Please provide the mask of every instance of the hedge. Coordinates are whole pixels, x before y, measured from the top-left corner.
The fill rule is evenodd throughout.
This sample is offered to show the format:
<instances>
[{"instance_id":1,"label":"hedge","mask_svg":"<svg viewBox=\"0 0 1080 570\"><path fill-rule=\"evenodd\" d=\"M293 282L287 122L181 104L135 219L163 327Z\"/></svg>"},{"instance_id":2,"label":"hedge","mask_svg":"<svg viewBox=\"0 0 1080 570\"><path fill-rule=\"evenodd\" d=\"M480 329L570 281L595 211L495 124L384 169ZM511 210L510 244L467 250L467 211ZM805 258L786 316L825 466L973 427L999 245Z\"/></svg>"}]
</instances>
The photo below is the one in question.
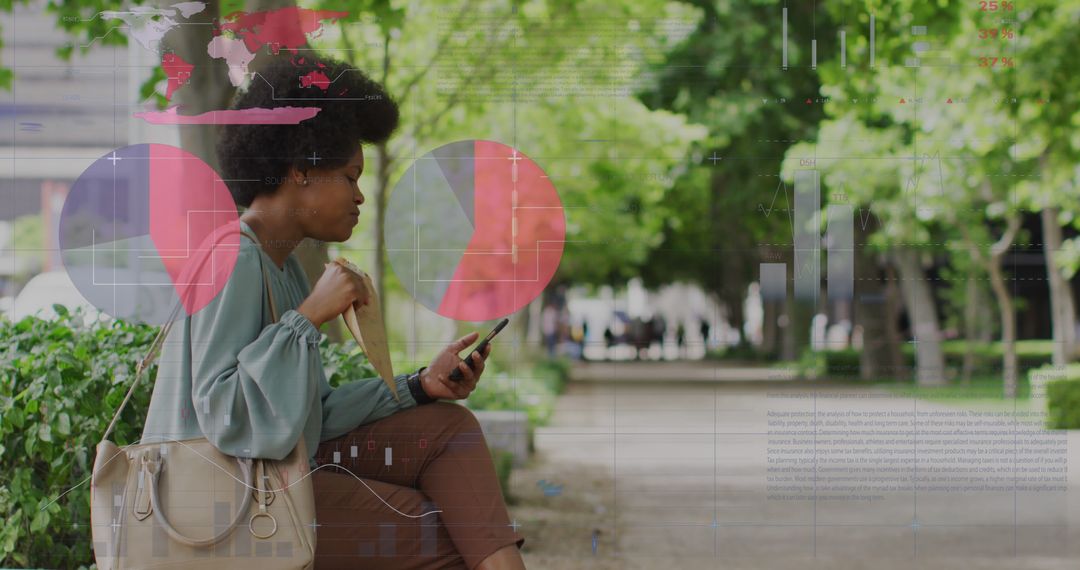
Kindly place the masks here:
<instances>
[{"instance_id":1,"label":"hedge","mask_svg":"<svg viewBox=\"0 0 1080 570\"><path fill-rule=\"evenodd\" d=\"M825 375L835 378L859 378L861 351L852 349L822 351ZM1049 364L1052 359L1052 345L1046 341L1025 341L1017 341L1018 366L1021 372L1030 371ZM975 366L973 372L977 374L1000 374L1003 356L1000 342L986 344L979 344L974 347ZM959 372L962 368L967 347L964 341L949 340L942 343L946 367ZM915 364L915 352L912 344L905 344L901 350L905 364L913 368Z\"/></svg>"},{"instance_id":2,"label":"hedge","mask_svg":"<svg viewBox=\"0 0 1080 570\"><path fill-rule=\"evenodd\" d=\"M1052 429L1080 429L1080 363L1075 363L1062 367L1046 367L1032 372L1031 378L1034 393L1036 384L1045 384L1045 389L1047 408L1047 428Z\"/></svg>"}]
</instances>

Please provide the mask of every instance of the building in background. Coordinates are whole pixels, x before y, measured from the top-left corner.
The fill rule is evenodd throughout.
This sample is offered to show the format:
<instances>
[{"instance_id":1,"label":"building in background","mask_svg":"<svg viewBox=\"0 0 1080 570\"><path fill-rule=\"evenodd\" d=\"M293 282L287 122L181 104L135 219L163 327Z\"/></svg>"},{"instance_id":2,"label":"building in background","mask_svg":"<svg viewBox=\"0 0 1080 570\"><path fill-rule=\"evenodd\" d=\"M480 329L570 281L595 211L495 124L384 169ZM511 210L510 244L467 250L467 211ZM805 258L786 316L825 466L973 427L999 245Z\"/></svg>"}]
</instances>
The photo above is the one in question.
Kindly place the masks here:
<instances>
[{"instance_id":1,"label":"building in background","mask_svg":"<svg viewBox=\"0 0 1080 570\"><path fill-rule=\"evenodd\" d=\"M45 0L34 0L27 5L15 4L11 13L3 15L1 60L14 72L11 89L0 93L0 222L10 224L27 216L41 216L41 246L16 250L13 239L0 244L0 296L11 297L33 274L63 269L58 246L59 216L70 186L93 161L125 145L141 142L178 143L176 130L150 126L130 116L142 107L138 97L140 85L158 63L158 56L131 41L127 47L106 46L98 42L83 55L77 46L69 62L57 58L56 49L72 40L57 27L55 14L47 13Z\"/></svg>"}]
</instances>

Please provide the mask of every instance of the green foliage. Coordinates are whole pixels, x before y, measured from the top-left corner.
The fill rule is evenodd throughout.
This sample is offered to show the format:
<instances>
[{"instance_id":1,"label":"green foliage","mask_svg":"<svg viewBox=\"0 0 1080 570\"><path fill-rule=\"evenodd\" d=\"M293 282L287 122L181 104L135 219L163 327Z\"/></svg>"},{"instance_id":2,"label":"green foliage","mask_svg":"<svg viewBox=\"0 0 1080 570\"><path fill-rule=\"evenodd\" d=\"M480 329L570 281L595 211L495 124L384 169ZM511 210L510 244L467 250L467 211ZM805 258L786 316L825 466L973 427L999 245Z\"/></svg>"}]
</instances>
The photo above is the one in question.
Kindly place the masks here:
<instances>
[{"instance_id":1,"label":"green foliage","mask_svg":"<svg viewBox=\"0 0 1080 570\"><path fill-rule=\"evenodd\" d=\"M1052 341L1024 340L1016 343L1018 366L1022 372L1048 364L1052 358ZM975 363L975 372L982 374L1000 374L1003 351L1002 343L997 342L982 344L977 344L974 349ZM964 355L967 349L966 344L963 340L950 340L942 343L946 366L957 371L962 367ZM902 348L902 353L909 362L914 362L914 347L906 343Z\"/></svg>"},{"instance_id":2,"label":"green foliage","mask_svg":"<svg viewBox=\"0 0 1080 570\"><path fill-rule=\"evenodd\" d=\"M804 372L817 371L830 378L859 378L861 351L853 349L823 351L815 353L813 357L805 355L801 363L805 368ZM1032 371L1049 363L1052 358L1052 341L1023 340L1017 342L1018 365L1021 371ZM1003 351L1001 342L981 343L974 347L975 366L972 372L985 377L1000 376L1000 367ZM967 347L964 340L950 340L942 343L948 375L955 377L962 368ZM901 350L906 366L915 366L915 351L913 345L905 344Z\"/></svg>"},{"instance_id":3,"label":"green foliage","mask_svg":"<svg viewBox=\"0 0 1080 570\"><path fill-rule=\"evenodd\" d=\"M12 69L2 66L2 62L0 62L0 88L5 90L10 89L13 77ZM0 11L8 12L12 11L16 3L25 5L29 3L29 0L0 0ZM0 48L3 48L3 39L0 35Z\"/></svg>"},{"instance_id":4,"label":"green foliage","mask_svg":"<svg viewBox=\"0 0 1080 570\"><path fill-rule=\"evenodd\" d=\"M795 104L796 100L818 97L822 86L817 71L810 68L807 50L813 34L833 26L829 14L820 7L827 3L786 3L781 0L760 0L752 2L685 2L696 9L692 33L668 49L664 59L655 61L650 71L655 80L638 94L650 108L661 108L686 115L689 120L708 128L708 134L684 160L685 174L678 177L667 199L682 216L672 216L662 229L662 242L652 250L642 274L647 285L670 282L672 278L697 282L728 306L738 322L747 287L756 277L762 251L783 249L791 240L787 193L778 177L785 152L797 140L814 139L824 106ZM815 27L794 25L789 28L790 67L782 70L780 58L782 37L776 28L783 5L789 7L791 22L815 22Z\"/></svg>"},{"instance_id":5,"label":"green foliage","mask_svg":"<svg viewBox=\"0 0 1080 570\"><path fill-rule=\"evenodd\" d=\"M162 66L156 66L152 71L150 77L147 78L140 87L139 96L140 100L145 101L148 99L152 99L156 108L160 110L164 109L168 106L168 101L163 93L156 88L160 82L168 79Z\"/></svg>"},{"instance_id":6,"label":"green foliage","mask_svg":"<svg viewBox=\"0 0 1080 570\"><path fill-rule=\"evenodd\" d=\"M44 265L47 252L45 248L44 227L42 216L38 214L20 216L12 222L13 230L12 248L21 260L33 260L12 277L15 282L20 284L19 288L39 272Z\"/></svg>"},{"instance_id":7,"label":"green foliage","mask_svg":"<svg viewBox=\"0 0 1080 570\"><path fill-rule=\"evenodd\" d=\"M802 353L799 358L794 364L794 370L799 378L810 379L816 379L822 377L826 371L826 359L824 353L807 348Z\"/></svg>"},{"instance_id":8,"label":"green foliage","mask_svg":"<svg viewBox=\"0 0 1080 570\"><path fill-rule=\"evenodd\" d=\"M378 377L378 374L354 340L350 339L340 344L331 342L328 336L323 334L319 345L324 371L330 386L335 388L345 383L358 379L368 379Z\"/></svg>"},{"instance_id":9,"label":"green foliage","mask_svg":"<svg viewBox=\"0 0 1080 570\"><path fill-rule=\"evenodd\" d=\"M1064 371L1063 378L1049 382L1046 386L1047 410L1047 428L1052 429L1080 429L1080 365L1071 365Z\"/></svg>"},{"instance_id":10,"label":"green foliage","mask_svg":"<svg viewBox=\"0 0 1080 570\"><path fill-rule=\"evenodd\" d=\"M906 398L916 398L958 405L998 403L1010 408L1017 402L1027 402L1031 396L1031 388L1025 375L1019 376L1016 399L1006 397L1001 389L1002 376L1000 372L994 374L973 376L970 382L966 384L954 382L941 386L921 386L909 380L897 381L875 382L875 386L884 388L897 395Z\"/></svg>"},{"instance_id":11,"label":"green foliage","mask_svg":"<svg viewBox=\"0 0 1080 570\"><path fill-rule=\"evenodd\" d=\"M553 413L556 398L564 388L569 376L569 363L564 360L546 360L539 363L524 373L511 374L491 368L492 360L488 365L483 378L466 402L472 410L490 410L525 411L531 427L546 425Z\"/></svg>"},{"instance_id":12,"label":"green foliage","mask_svg":"<svg viewBox=\"0 0 1080 570\"><path fill-rule=\"evenodd\" d=\"M127 324L119 321L99 322L86 327L79 312L71 313L57 304L58 319L47 321L29 317L17 322L0 320L0 473L5 474L0 484L0 508L7 516L0 538L0 563L9 566L42 566L71 568L92 562L89 528L89 489L86 483L54 502L63 492L89 477L94 449L131 382L137 363L157 332L153 327ZM149 378L156 374L156 364L149 370L125 411L112 437L122 445L139 439L151 391Z\"/></svg>"},{"instance_id":13,"label":"green foliage","mask_svg":"<svg viewBox=\"0 0 1080 570\"><path fill-rule=\"evenodd\" d=\"M569 360L564 358L551 358L542 360L536 364L534 368L536 375L546 379L549 387L554 394L561 394L564 390L570 374L571 364Z\"/></svg>"},{"instance_id":14,"label":"green foliage","mask_svg":"<svg viewBox=\"0 0 1080 570\"><path fill-rule=\"evenodd\" d=\"M773 356L765 353L746 343L741 343L734 346L727 346L708 350L705 357L710 360L734 362L763 362L773 360Z\"/></svg>"},{"instance_id":15,"label":"green foliage","mask_svg":"<svg viewBox=\"0 0 1080 570\"><path fill-rule=\"evenodd\" d=\"M861 351L853 349L826 351L822 353L824 360L824 374L831 378L859 378L861 362Z\"/></svg>"},{"instance_id":16,"label":"green foliage","mask_svg":"<svg viewBox=\"0 0 1080 570\"><path fill-rule=\"evenodd\" d=\"M127 36L117 27L123 24L118 20L99 17L102 11L130 10L132 6L144 4L144 0L123 1L109 0L49 0L46 10L50 13L55 14L57 25L69 35L70 41L57 47L56 54L61 59L67 61L75 51L84 54L99 45L127 46Z\"/></svg>"},{"instance_id":17,"label":"green foliage","mask_svg":"<svg viewBox=\"0 0 1080 570\"><path fill-rule=\"evenodd\" d=\"M509 451L496 451L492 450L492 456L501 491L507 504L515 502L510 492L509 478L513 468L514 454Z\"/></svg>"}]
</instances>

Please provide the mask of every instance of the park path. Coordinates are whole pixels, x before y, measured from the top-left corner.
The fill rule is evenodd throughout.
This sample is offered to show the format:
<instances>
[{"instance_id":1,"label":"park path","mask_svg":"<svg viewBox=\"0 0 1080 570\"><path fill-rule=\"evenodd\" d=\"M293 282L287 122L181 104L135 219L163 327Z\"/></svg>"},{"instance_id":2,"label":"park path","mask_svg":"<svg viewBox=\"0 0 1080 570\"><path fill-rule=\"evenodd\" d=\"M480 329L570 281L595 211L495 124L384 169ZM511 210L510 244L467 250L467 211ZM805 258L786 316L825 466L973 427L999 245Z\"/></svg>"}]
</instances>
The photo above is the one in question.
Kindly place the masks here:
<instances>
[{"instance_id":1,"label":"park path","mask_svg":"<svg viewBox=\"0 0 1080 570\"><path fill-rule=\"evenodd\" d=\"M902 398L877 389L788 380L765 369L720 368L714 363L596 363L574 369L574 379L559 399L550 425L535 430L535 460L512 475L511 492L517 500L510 510L526 538L526 563L533 569L615 568L672 570L685 568L774 569L807 568L896 570L925 569L1080 569L1080 446L1075 436L1035 429L983 429L990 421L967 428L934 430L926 419L917 442L884 425L840 430L870 436L857 442L815 435L805 427L786 431L769 422L810 413L883 417L955 417L964 408ZM943 463L946 452L973 459L988 449L1013 446L1059 453L1068 459L1069 479L1048 490L1021 491L954 483L926 491L913 489L896 460L921 453ZM790 460L811 446L816 457L841 457L854 448L860 469L822 462L813 482L817 497L781 497L768 481L770 461ZM898 482L898 487L877 486L866 496L825 481L829 465L836 480L855 479L863 483ZM1005 471L1000 462L970 459L971 464L954 469L954 477L969 477L978 469ZM971 414L991 415L996 408L973 408ZM806 436L810 439L783 440L783 435Z\"/></svg>"}]
</instances>

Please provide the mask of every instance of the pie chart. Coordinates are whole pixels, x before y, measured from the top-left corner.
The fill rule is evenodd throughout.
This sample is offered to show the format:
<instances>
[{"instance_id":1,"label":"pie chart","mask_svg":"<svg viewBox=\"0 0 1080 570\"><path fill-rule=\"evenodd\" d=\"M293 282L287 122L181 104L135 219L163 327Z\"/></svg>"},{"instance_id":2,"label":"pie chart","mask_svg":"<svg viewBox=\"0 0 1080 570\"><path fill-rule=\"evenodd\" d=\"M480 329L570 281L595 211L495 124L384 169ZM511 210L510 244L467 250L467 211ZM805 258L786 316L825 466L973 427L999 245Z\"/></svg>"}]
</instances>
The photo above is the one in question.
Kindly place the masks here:
<instances>
[{"instance_id":1,"label":"pie chart","mask_svg":"<svg viewBox=\"0 0 1080 570\"><path fill-rule=\"evenodd\" d=\"M554 275L560 263L564 247L566 227L564 208L554 185L539 166L520 151L502 143L485 140L464 140L443 145L417 159L394 187L389 199L384 234L391 266L399 280L419 303L445 317L468 321L482 321L504 317L524 307L542 292Z\"/></svg>"},{"instance_id":2,"label":"pie chart","mask_svg":"<svg viewBox=\"0 0 1080 570\"><path fill-rule=\"evenodd\" d=\"M240 237L236 204L223 181L211 167L194 155L173 146L158 144L139 144L120 148L92 162L73 184L64 203L59 220L59 244L64 267L76 288L94 307L114 318L157 325L164 324L179 301L182 305L181 318L194 313L206 305L220 292L235 267Z\"/></svg>"}]
</instances>

